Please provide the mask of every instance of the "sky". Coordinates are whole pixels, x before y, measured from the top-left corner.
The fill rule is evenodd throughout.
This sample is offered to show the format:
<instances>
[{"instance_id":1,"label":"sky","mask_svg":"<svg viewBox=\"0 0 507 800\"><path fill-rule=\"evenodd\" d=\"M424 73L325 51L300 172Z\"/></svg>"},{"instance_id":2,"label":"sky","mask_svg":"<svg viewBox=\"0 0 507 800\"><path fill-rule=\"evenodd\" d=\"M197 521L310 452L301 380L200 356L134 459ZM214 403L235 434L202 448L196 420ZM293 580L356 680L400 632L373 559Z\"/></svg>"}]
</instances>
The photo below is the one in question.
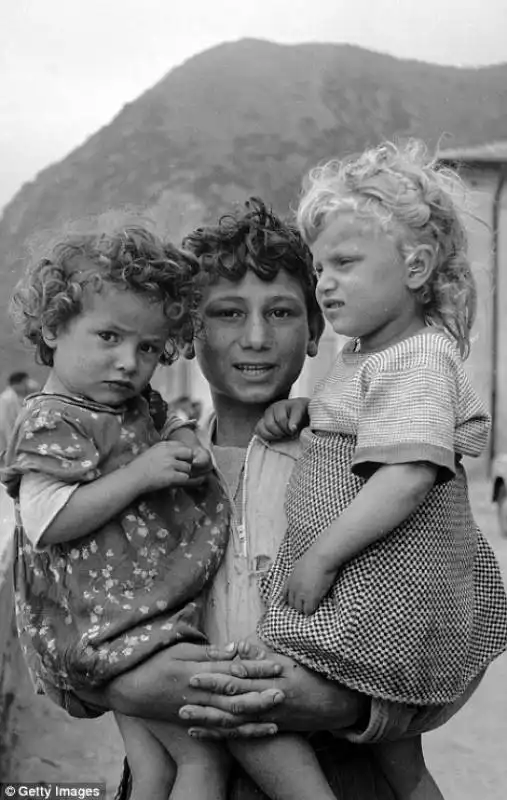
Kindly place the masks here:
<instances>
[{"instance_id":1,"label":"sky","mask_svg":"<svg viewBox=\"0 0 507 800\"><path fill-rule=\"evenodd\" d=\"M25 181L32 180L38 171L68 154L94 132L110 121L126 103L135 99L177 65L211 46L249 36L282 43L319 42L349 43L404 58L473 67L507 61L507 0L245 0L73 0L1 0L0 59L0 210Z\"/></svg>"}]
</instances>

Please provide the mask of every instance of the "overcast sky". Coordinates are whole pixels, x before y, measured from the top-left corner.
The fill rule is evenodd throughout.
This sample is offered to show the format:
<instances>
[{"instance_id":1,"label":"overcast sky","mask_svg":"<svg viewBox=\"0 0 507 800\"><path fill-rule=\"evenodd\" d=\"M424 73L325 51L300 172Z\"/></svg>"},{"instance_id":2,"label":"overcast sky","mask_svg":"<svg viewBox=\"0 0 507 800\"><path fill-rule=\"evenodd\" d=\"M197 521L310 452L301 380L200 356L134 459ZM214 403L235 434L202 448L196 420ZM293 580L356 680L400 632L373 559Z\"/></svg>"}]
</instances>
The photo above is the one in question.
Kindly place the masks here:
<instances>
[{"instance_id":1,"label":"overcast sky","mask_svg":"<svg viewBox=\"0 0 507 800\"><path fill-rule=\"evenodd\" d=\"M455 65L482 65L507 61L507 0L0 0L0 209L24 181L32 179L39 170L66 155L92 133L110 120L126 102L133 100L175 66L195 54L221 42L249 36L287 43L310 41L347 42L402 57Z\"/></svg>"}]
</instances>

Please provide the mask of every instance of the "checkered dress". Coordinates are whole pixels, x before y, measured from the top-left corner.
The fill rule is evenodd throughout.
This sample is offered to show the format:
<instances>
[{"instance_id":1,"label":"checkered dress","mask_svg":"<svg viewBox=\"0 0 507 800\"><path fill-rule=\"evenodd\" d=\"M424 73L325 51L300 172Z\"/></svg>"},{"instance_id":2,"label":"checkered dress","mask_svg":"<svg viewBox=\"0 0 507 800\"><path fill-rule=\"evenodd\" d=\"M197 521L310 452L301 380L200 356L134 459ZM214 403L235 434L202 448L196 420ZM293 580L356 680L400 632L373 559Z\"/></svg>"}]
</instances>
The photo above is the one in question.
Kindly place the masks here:
<instances>
[{"instance_id":1,"label":"checkered dress","mask_svg":"<svg viewBox=\"0 0 507 800\"><path fill-rule=\"evenodd\" d=\"M381 352L363 355L350 344L343 350L330 375L319 384L310 405L311 427L302 434L303 451L290 480L286 501L288 530L275 561L260 589L268 610L259 624L258 633L268 645L334 680L372 696L403 703L425 705L450 703L462 694L471 680L507 647L507 600L499 569L491 547L473 520L461 455L478 455L486 444L489 419L464 372L451 340L437 330L429 329ZM280 598L283 586L295 563L318 536L355 499L375 465L427 461L438 466L437 482L417 510L390 534L362 551L341 569L331 592L309 618L291 608Z\"/></svg>"}]
</instances>

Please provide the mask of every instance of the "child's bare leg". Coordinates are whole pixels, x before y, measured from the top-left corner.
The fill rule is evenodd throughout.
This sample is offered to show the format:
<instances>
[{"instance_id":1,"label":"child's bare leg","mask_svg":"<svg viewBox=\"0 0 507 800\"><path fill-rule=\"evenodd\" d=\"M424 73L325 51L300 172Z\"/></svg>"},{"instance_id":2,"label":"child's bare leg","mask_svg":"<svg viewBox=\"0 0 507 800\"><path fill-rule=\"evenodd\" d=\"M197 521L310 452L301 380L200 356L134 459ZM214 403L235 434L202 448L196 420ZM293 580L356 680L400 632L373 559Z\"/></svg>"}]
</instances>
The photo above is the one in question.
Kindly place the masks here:
<instances>
[{"instance_id":1,"label":"child's bare leg","mask_svg":"<svg viewBox=\"0 0 507 800\"><path fill-rule=\"evenodd\" d=\"M189 798L199 798L199 800L226 800L227 782L229 774L230 759L227 749L220 744L209 741L192 739L183 727L153 720L148 720L144 722L150 731L169 752L176 765L176 778L170 796L171 800L189 800Z\"/></svg>"},{"instance_id":2,"label":"child's bare leg","mask_svg":"<svg viewBox=\"0 0 507 800\"><path fill-rule=\"evenodd\" d=\"M321 769L311 745L301 737L287 734L280 734L273 737L229 742L229 749L260 789L272 800L333 800L337 800Z\"/></svg>"},{"instance_id":3,"label":"child's bare leg","mask_svg":"<svg viewBox=\"0 0 507 800\"><path fill-rule=\"evenodd\" d=\"M132 776L132 792L130 800L144 800L149 797L153 800L168 800L176 775L176 769L175 765L166 749L140 719L126 716L115 712L115 718L122 736Z\"/></svg>"},{"instance_id":4,"label":"child's bare leg","mask_svg":"<svg viewBox=\"0 0 507 800\"><path fill-rule=\"evenodd\" d=\"M426 766L423 753L421 735L393 742L383 742L371 747L376 760L394 793L396 800L444 800L443 796Z\"/></svg>"}]
</instances>

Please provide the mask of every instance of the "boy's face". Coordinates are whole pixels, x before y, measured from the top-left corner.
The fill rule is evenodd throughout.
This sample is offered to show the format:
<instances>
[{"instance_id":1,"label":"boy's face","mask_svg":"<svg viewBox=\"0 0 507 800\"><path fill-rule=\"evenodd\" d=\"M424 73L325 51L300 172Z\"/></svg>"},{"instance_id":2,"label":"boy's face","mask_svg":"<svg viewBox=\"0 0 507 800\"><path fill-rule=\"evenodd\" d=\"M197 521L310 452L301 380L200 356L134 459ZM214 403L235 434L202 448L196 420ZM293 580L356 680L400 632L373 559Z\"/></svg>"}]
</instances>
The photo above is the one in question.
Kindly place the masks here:
<instances>
[{"instance_id":1,"label":"boy's face","mask_svg":"<svg viewBox=\"0 0 507 800\"><path fill-rule=\"evenodd\" d=\"M207 288L200 306L200 312L203 328L195 340L196 357L213 393L224 395L233 400L248 404L266 405L289 394L292 385L299 375L308 351L310 336L304 292L299 282L282 268L274 282L263 282L250 270L238 283L222 278Z\"/></svg>"}]
</instances>

